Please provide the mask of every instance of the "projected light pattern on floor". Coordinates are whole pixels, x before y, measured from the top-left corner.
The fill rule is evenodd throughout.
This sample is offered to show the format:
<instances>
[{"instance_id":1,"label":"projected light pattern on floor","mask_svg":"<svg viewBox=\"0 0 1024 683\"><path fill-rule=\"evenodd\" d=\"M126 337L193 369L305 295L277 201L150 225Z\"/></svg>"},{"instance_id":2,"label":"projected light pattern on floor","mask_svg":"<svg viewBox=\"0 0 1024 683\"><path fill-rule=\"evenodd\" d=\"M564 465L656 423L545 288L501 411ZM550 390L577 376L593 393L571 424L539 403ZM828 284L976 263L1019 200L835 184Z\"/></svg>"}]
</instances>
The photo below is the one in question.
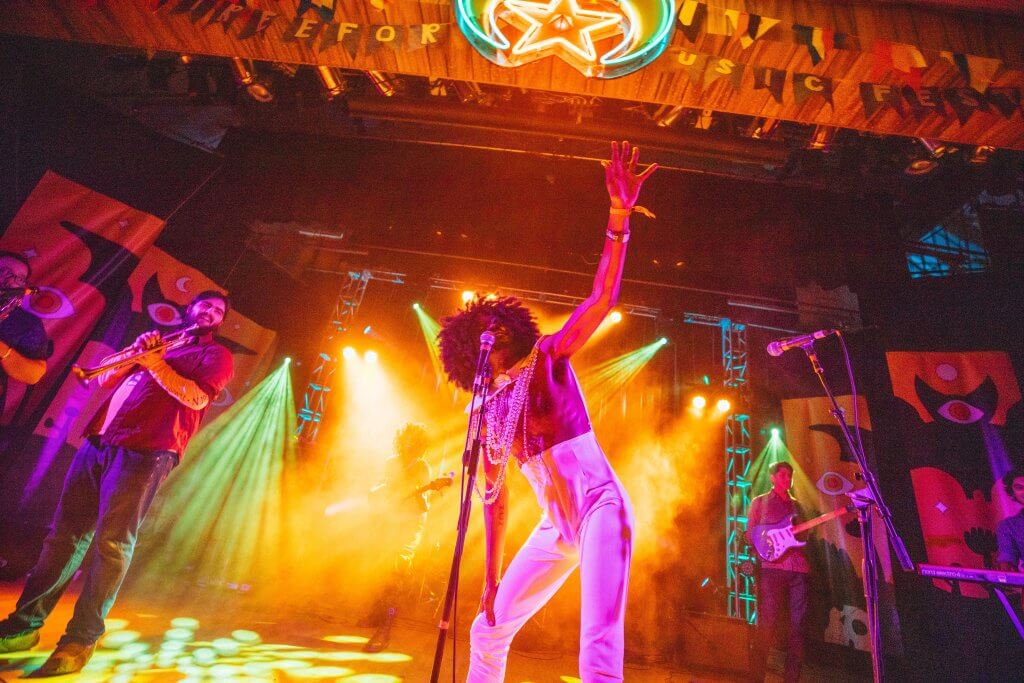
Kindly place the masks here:
<instances>
[{"instance_id":1,"label":"projected light pattern on floor","mask_svg":"<svg viewBox=\"0 0 1024 683\"><path fill-rule=\"evenodd\" d=\"M180 616L169 622L161 640L146 638L138 631L130 630L127 620L111 619L107 621L107 635L101 640L95 655L76 680L123 682L134 680L317 680L342 680L348 683L397 683L404 678L386 670L411 661L411 656L400 652L365 653L359 650L367 638L354 635L329 635L322 638L320 646L312 647L264 641L258 632L239 628L210 639L211 632L202 628L199 620ZM17 656L3 656L28 671L34 670L46 658L43 652L33 651Z\"/></svg>"}]
</instances>

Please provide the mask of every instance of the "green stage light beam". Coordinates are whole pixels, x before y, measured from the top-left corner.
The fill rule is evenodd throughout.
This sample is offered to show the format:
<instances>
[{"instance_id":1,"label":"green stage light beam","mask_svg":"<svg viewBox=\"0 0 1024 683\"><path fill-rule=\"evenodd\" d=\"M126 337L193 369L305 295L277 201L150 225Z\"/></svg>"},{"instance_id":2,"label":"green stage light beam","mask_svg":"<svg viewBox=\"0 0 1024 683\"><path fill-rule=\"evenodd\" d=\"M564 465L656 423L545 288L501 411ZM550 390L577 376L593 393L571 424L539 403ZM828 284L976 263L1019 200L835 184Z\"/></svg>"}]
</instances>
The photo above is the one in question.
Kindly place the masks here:
<instances>
[{"instance_id":1,"label":"green stage light beam","mask_svg":"<svg viewBox=\"0 0 1024 683\"><path fill-rule=\"evenodd\" d=\"M440 358L440 351L438 337L441 327L439 323L422 308L418 303L414 308L425 342L426 342L437 381L437 388L447 384L447 378L443 370Z\"/></svg>"},{"instance_id":2,"label":"green stage light beam","mask_svg":"<svg viewBox=\"0 0 1024 683\"><path fill-rule=\"evenodd\" d=\"M666 338L660 338L654 342L635 350L603 362L587 370L581 378L581 384L585 386L588 399L596 404L601 402L608 398L633 379L650 361L659 350L667 344Z\"/></svg>"},{"instance_id":3,"label":"green stage light beam","mask_svg":"<svg viewBox=\"0 0 1024 683\"><path fill-rule=\"evenodd\" d=\"M148 537L150 550L140 575L162 578L158 587L167 583L162 577L191 575L197 581L249 584L272 579L287 561L290 538L285 495L287 469L295 462L295 409L289 362L285 362L193 438L181 462L166 482Z\"/></svg>"},{"instance_id":4,"label":"green stage light beam","mask_svg":"<svg viewBox=\"0 0 1024 683\"><path fill-rule=\"evenodd\" d=\"M764 493L771 489L772 485L769 472L770 465L775 462L784 461L792 465L794 469L793 484L796 498L805 504L818 498L815 487L780 437L773 434L757 457L751 464L746 476L746 480L751 482L751 497Z\"/></svg>"}]
</instances>

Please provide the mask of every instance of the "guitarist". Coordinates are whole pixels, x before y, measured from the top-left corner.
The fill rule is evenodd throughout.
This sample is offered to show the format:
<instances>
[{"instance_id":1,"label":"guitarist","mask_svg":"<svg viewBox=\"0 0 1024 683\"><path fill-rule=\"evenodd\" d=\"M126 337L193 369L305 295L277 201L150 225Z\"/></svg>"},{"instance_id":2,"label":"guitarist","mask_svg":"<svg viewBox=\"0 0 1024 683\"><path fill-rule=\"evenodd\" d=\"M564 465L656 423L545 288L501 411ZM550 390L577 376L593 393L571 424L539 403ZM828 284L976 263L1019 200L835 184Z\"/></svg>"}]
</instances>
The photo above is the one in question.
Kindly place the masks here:
<instances>
[{"instance_id":1,"label":"guitarist","mask_svg":"<svg viewBox=\"0 0 1024 683\"><path fill-rule=\"evenodd\" d=\"M758 624L751 664L751 680L760 683L764 679L768 649L774 637L778 620L788 595L789 621L789 634L786 654L784 680L788 683L795 683L799 678L803 656L803 624L807 609L809 563L801 547L791 548L774 562L762 561L758 584ZM748 528L763 524L775 524L794 514L803 515L791 491L794 470L790 462L780 461L770 464L769 469L772 490L751 500L748 512Z\"/></svg>"},{"instance_id":2,"label":"guitarist","mask_svg":"<svg viewBox=\"0 0 1024 683\"><path fill-rule=\"evenodd\" d=\"M384 480L370 491L371 501L384 511L383 519L387 520L387 529L380 536L392 540L386 552L393 557L393 569L370 614L360 624L378 626L377 630L363 649L368 652L379 652L389 645L391 628L406 587L416 550L420 543L429 507L427 486L431 478L431 470L424 457L429 441L425 426L407 422L396 434L394 440L395 455L385 461Z\"/></svg>"}]
</instances>

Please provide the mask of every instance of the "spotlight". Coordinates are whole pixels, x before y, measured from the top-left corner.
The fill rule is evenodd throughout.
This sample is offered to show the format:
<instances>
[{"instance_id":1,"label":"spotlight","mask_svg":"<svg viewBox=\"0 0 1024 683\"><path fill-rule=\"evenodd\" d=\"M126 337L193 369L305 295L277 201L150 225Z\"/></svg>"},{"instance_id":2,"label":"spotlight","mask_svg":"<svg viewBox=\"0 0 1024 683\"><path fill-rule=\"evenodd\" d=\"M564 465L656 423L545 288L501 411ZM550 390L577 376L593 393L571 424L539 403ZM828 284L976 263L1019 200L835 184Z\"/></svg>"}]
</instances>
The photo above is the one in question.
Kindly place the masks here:
<instances>
[{"instance_id":1,"label":"spotlight","mask_svg":"<svg viewBox=\"0 0 1024 683\"><path fill-rule=\"evenodd\" d=\"M683 112L685 108L680 105L660 105L653 116L657 127L667 128L673 125Z\"/></svg>"},{"instance_id":2,"label":"spotlight","mask_svg":"<svg viewBox=\"0 0 1024 683\"><path fill-rule=\"evenodd\" d=\"M814 130L807 144L807 149L828 152L832 147L835 137L837 129L829 126L817 125Z\"/></svg>"},{"instance_id":3,"label":"spotlight","mask_svg":"<svg viewBox=\"0 0 1024 683\"><path fill-rule=\"evenodd\" d=\"M731 406L731 402L727 399L721 398L716 403L716 410L720 413L726 413L730 410Z\"/></svg>"},{"instance_id":4,"label":"spotlight","mask_svg":"<svg viewBox=\"0 0 1024 683\"><path fill-rule=\"evenodd\" d=\"M623 317L621 312L617 311L612 311L609 317L610 323L616 324L622 321Z\"/></svg>"},{"instance_id":5,"label":"spotlight","mask_svg":"<svg viewBox=\"0 0 1024 683\"><path fill-rule=\"evenodd\" d=\"M395 95L397 91L392 76L381 71L375 70L369 70L365 72L371 82L381 95L387 97L391 97Z\"/></svg>"},{"instance_id":6,"label":"spotlight","mask_svg":"<svg viewBox=\"0 0 1024 683\"><path fill-rule=\"evenodd\" d=\"M271 91L253 75L251 63L239 57L231 58L232 69L239 84L245 87L248 94L255 100L262 103L268 103L272 101L274 97Z\"/></svg>"},{"instance_id":7,"label":"spotlight","mask_svg":"<svg viewBox=\"0 0 1024 683\"><path fill-rule=\"evenodd\" d=\"M317 74L325 90L325 97L329 102L343 94L346 89L345 81L341 73L337 68L319 64L316 68Z\"/></svg>"},{"instance_id":8,"label":"spotlight","mask_svg":"<svg viewBox=\"0 0 1024 683\"><path fill-rule=\"evenodd\" d=\"M697 395L692 398L691 403L692 407L699 410L705 408L707 404L707 400L703 395Z\"/></svg>"},{"instance_id":9,"label":"spotlight","mask_svg":"<svg viewBox=\"0 0 1024 683\"><path fill-rule=\"evenodd\" d=\"M369 363L374 364L378 362L379 356L377 352L373 350L369 350L365 352L364 359Z\"/></svg>"},{"instance_id":10,"label":"spotlight","mask_svg":"<svg viewBox=\"0 0 1024 683\"><path fill-rule=\"evenodd\" d=\"M667 345L669 341L666 337L663 337L658 340L659 345L662 346Z\"/></svg>"},{"instance_id":11,"label":"spotlight","mask_svg":"<svg viewBox=\"0 0 1024 683\"><path fill-rule=\"evenodd\" d=\"M753 139L768 139L772 137L778 128L779 120L772 118L756 118L752 120L749 131L749 137Z\"/></svg>"},{"instance_id":12,"label":"spotlight","mask_svg":"<svg viewBox=\"0 0 1024 683\"><path fill-rule=\"evenodd\" d=\"M977 146L974 150L968 160L970 164L979 165L987 163L995 153L996 148L991 146Z\"/></svg>"},{"instance_id":13,"label":"spotlight","mask_svg":"<svg viewBox=\"0 0 1024 683\"><path fill-rule=\"evenodd\" d=\"M350 360L356 358L357 354L354 348L350 347L345 347L342 352L343 358Z\"/></svg>"},{"instance_id":14,"label":"spotlight","mask_svg":"<svg viewBox=\"0 0 1024 683\"><path fill-rule=\"evenodd\" d=\"M421 308L419 303L413 303L412 306L413 309L419 311Z\"/></svg>"},{"instance_id":15,"label":"spotlight","mask_svg":"<svg viewBox=\"0 0 1024 683\"><path fill-rule=\"evenodd\" d=\"M453 81L448 82L448 89L455 93L462 104L472 104L480 102L483 98L483 91L477 83L466 81Z\"/></svg>"},{"instance_id":16,"label":"spotlight","mask_svg":"<svg viewBox=\"0 0 1024 683\"><path fill-rule=\"evenodd\" d=\"M770 434L772 439L775 440L779 439L780 435L780 430L777 428L771 428L770 430Z\"/></svg>"},{"instance_id":17,"label":"spotlight","mask_svg":"<svg viewBox=\"0 0 1024 683\"><path fill-rule=\"evenodd\" d=\"M934 171L939 165L939 160L943 157L957 152L958 148L936 141L919 138L918 142L924 149L927 154L923 157L913 159L904 170L905 174L915 176L925 175Z\"/></svg>"},{"instance_id":18,"label":"spotlight","mask_svg":"<svg viewBox=\"0 0 1024 683\"><path fill-rule=\"evenodd\" d=\"M470 290L462 291L461 297L462 303L468 303L472 301L476 297L476 293Z\"/></svg>"},{"instance_id":19,"label":"spotlight","mask_svg":"<svg viewBox=\"0 0 1024 683\"><path fill-rule=\"evenodd\" d=\"M285 357L284 360L284 364L288 365L289 364L290 364L292 360L291 357Z\"/></svg>"},{"instance_id":20,"label":"spotlight","mask_svg":"<svg viewBox=\"0 0 1024 683\"><path fill-rule=\"evenodd\" d=\"M364 335L369 335L372 331L372 326L368 325L364 327L363 332Z\"/></svg>"}]
</instances>

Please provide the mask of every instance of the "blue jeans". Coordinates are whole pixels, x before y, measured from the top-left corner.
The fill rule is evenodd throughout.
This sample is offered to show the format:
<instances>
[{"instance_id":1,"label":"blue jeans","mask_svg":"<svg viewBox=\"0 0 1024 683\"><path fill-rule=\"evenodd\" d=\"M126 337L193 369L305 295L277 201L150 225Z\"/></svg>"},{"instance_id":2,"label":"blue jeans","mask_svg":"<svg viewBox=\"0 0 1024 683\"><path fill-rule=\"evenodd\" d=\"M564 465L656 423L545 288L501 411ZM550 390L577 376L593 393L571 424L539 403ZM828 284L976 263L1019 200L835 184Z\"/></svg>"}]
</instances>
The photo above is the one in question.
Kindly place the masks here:
<instances>
[{"instance_id":1,"label":"blue jeans","mask_svg":"<svg viewBox=\"0 0 1024 683\"><path fill-rule=\"evenodd\" d=\"M789 618L789 631L786 652L784 680L788 683L795 683L799 678L803 657L803 624L807 609L808 587L808 575L804 573L778 569L762 568L758 582L758 622L751 668L752 680L763 681L768 651L776 632L776 627L788 596Z\"/></svg>"},{"instance_id":2,"label":"blue jeans","mask_svg":"<svg viewBox=\"0 0 1024 683\"><path fill-rule=\"evenodd\" d=\"M112 606L130 564L140 526L158 488L178 461L174 452L139 452L115 446L95 446L87 440L77 452L69 469L51 527L36 565L29 574L15 611L0 624L0 635L39 629L53 609L80 565L90 545L95 545L91 562L85 571L85 583L62 641L93 643L103 635L105 618Z\"/></svg>"}]
</instances>

